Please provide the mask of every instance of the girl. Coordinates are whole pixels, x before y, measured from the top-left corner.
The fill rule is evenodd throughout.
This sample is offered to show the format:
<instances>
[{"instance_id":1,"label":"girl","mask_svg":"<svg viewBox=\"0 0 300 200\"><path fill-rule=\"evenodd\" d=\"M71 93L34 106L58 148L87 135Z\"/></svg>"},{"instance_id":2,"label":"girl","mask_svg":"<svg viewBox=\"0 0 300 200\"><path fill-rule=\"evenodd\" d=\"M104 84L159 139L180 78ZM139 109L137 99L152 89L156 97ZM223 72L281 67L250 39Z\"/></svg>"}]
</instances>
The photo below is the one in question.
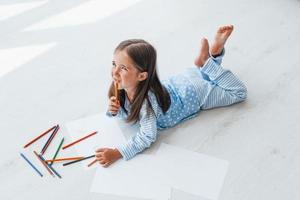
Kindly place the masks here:
<instances>
[{"instance_id":1,"label":"girl","mask_svg":"<svg viewBox=\"0 0 300 200\"><path fill-rule=\"evenodd\" d=\"M157 130L160 130L172 127L185 120L195 117L201 110L230 105L245 100L247 95L247 90L244 84L230 71L221 67L221 62L224 55L224 45L233 30L233 25L218 28L215 38L210 50L207 39L203 38L199 56L195 60L195 64L197 68L189 69L184 73L170 78L161 82L157 75L156 66L156 51L153 46L143 40L136 39L130 40L126 40L120 43L115 50L112 65L112 76L114 80L109 90L110 103L108 108L107 115L111 117L115 116L124 119L128 122L139 122L140 129L125 145L114 148L101 148L96 150L96 158L102 166L106 167L121 158L128 160L132 158L137 154L150 146L156 139L158 135ZM119 95L114 95L114 83L118 83Z\"/></svg>"}]
</instances>

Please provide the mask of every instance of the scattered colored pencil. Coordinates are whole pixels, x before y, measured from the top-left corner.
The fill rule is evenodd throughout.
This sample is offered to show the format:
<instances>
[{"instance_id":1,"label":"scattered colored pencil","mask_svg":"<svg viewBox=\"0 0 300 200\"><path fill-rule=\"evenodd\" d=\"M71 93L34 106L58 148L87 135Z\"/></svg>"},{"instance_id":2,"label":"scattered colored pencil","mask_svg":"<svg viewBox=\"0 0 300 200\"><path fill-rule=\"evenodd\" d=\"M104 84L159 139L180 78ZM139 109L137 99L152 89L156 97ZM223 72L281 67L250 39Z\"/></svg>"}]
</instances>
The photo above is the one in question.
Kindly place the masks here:
<instances>
[{"instance_id":1,"label":"scattered colored pencil","mask_svg":"<svg viewBox=\"0 0 300 200\"><path fill-rule=\"evenodd\" d=\"M57 177L62 178L58 172L51 166L45 162L45 160L42 155L38 155L43 162L52 170L52 172L56 174L56 176L59 176Z\"/></svg>"},{"instance_id":2,"label":"scattered colored pencil","mask_svg":"<svg viewBox=\"0 0 300 200\"><path fill-rule=\"evenodd\" d=\"M53 126L53 127L47 130L32 140L25 145L24 144L24 148L28 147L30 145L35 142L42 137L57 127L55 126Z\"/></svg>"},{"instance_id":3,"label":"scattered colored pencil","mask_svg":"<svg viewBox=\"0 0 300 200\"><path fill-rule=\"evenodd\" d=\"M87 166L89 167L93 165L93 164L97 162L96 158L95 160L88 164Z\"/></svg>"},{"instance_id":4,"label":"scattered colored pencil","mask_svg":"<svg viewBox=\"0 0 300 200\"><path fill-rule=\"evenodd\" d=\"M50 169L49 168L46 162L45 163L39 155L38 155L36 151L33 151L36 156L46 169L49 173L51 175L54 177L54 175Z\"/></svg>"},{"instance_id":5,"label":"scattered colored pencil","mask_svg":"<svg viewBox=\"0 0 300 200\"><path fill-rule=\"evenodd\" d=\"M78 160L83 158L85 157L69 157L67 158L61 158L49 160L46 160L47 163L52 162L66 161L73 160Z\"/></svg>"},{"instance_id":6,"label":"scattered colored pencil","mask_svg":"<svg viewBox=\"0 0 300 200\"><path fill-rule=\"evenodd\" d=\"M66 163L63 164L63 166L65 166L75 163L85 160L96 156L94 155L90 155L92 156L85 157L81 159L73 161Z\"/></svg>"},{"instance_id":7,"label":"scattered colored pencil","mask_svg":"<svg viewBox=\"0 0 300 200\"><path fill-rule=\"evenodd\" d=\"M58 155L58 153L64 141L64 138L63 138L60 143L52 159L52 160L55 160L57 155ZM54 161L53 161L49 164L52 166L52 165Z\"/></svg>"},{"instance_id":8,"label":"scattered colored pencil","mask_svg":"<svg viewBox=\"0 0 300 200\"><path fill-rule=\"evenodd\" d=\"M63 150L71 146L72 146L77 143L94 135L98 132L96 131L94 132L93 132L89 134L88 135L81 138L67 145L66 145L62 148Z\"/></svg>"},{"instance_id":9,"label":"scattered colored pencil","mask_svg":"<svg viewBox=\"0 0 300 200\"><path fill-rule=\"evenodd\" d=\"M29 158L25 158L27 157L23 154L21 152L20 154L29 165L42 177L43 177L42 173L27 159Z\"/></svg>"},{"instance_id":10,"label":"scattered colored pencil","mask_svg":"<svg viewBox=\"0 0 300 200\"><path fill-rule=\"evenodd\" d=\"M47 149L51 142L55 136L59 129L59 125L57 125L53 132L48 139L46 143L42 149L40 154L43 155Z\"/></svg>"}]
</instances>

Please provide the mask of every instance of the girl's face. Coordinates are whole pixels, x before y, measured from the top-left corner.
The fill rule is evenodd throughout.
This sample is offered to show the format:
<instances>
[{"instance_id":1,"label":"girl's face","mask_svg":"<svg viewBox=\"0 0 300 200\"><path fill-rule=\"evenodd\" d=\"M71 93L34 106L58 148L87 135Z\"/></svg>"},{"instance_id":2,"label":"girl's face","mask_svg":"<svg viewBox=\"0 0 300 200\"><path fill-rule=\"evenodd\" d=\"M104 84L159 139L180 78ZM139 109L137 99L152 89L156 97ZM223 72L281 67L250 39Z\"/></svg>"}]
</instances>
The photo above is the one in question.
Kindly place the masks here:
<instances>
[{"instance_id":1,"label":"girl's face","mask_svg":"<svg viewBox=\"0 0 300 200\"><path fill-rule=\"evenodd\" d=\"M147 77L147 72L141 72L135 67L134 63L127 53L123 50L124 51L116 51L113 58L112 65L112 76L114 80L115 81L119 83L119 89L125 89L126 92L134 92L139 82L145 80Z\"/></svg>"}]
</instances>

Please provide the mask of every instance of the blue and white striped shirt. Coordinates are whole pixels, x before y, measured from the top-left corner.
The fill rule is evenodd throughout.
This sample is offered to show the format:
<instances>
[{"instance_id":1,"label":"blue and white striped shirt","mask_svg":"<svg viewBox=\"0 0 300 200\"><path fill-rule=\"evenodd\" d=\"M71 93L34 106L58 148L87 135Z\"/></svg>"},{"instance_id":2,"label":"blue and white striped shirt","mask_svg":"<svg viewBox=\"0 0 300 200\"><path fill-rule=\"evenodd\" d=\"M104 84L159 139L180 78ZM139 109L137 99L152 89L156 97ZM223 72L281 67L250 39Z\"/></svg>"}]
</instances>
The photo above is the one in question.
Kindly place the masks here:
<instances>
[{"instance_id":1,"label":"blue and white striped shirt","mask_svg":"<svg viewBox=\"0 0 300 200\"><path fill-rule=\"evenodd\" d=\"M138 153L149 147L154 142L155 142L158 135L158 130L169 128L174 126L181 122L194 117L198 115L201 110L230 105L245 100L247 96L247 90L244 84L230 71L221 67L221 63L224 52L217 58L210 57L206 62L202 68L193 68L189 69L184 73L174 76L162 81L162 83L169 92L171 100L171 104L167 112L164 115L154 95L155 94L149 91L148 96L154 112L149 112L147 116L147 100L145 100L140 111L140 118L139 122L140 128L138 132L122 146L117 147L125 160L128 160L132 158ZM117 117L124 119L128 116L122 108L120 108ZM130 105L128 99L126 99L124 107L130 114ZM112 116L108 111L107 115Z\"/></svg>"}]
</instances>

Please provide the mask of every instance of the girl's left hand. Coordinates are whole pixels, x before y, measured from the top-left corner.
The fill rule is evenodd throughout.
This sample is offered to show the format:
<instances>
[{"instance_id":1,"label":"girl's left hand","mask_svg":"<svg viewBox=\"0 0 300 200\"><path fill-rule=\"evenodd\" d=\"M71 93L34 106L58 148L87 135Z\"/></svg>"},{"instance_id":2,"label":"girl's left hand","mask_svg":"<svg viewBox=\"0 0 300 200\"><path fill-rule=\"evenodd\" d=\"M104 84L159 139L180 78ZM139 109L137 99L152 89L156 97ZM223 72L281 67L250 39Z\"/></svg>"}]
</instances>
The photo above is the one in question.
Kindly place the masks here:
<instances>
[{"instance_id":1,"label":"girl's left hand","mask_svg":"<svg viewBox=\"0 0 300 200\"><path fill-rule=\"evenodd\" d=\"M96 159L103 167L107 167L120 158L122 158L122 156L120 152L116 149L108 148L98 148L95 153Z\"/></svg>"}]
</instances>

